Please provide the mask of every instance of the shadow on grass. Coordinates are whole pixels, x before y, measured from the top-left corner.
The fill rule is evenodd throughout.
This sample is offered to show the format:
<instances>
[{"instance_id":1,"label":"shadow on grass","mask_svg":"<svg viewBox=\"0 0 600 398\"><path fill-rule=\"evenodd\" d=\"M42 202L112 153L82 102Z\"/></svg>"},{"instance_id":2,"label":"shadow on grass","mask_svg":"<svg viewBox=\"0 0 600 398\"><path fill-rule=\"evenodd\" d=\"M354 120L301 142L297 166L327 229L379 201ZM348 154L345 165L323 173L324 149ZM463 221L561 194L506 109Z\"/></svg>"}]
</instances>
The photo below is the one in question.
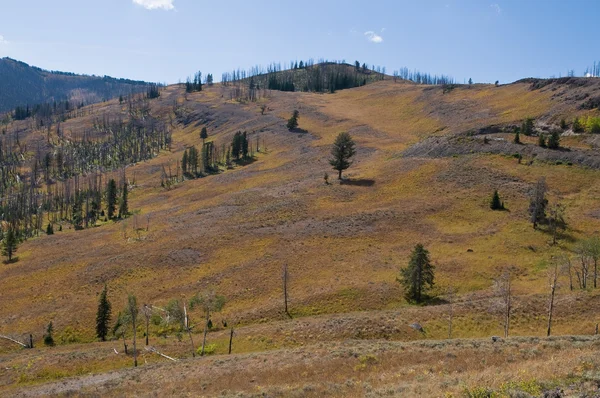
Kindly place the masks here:
<instances>
[{"instance_id":1,"label":"shadow on grass","mask_svg":"<svg viewBox=\"0 0 600 398\"><path fill-rule=\"evenodd\" d=\"M341 185L349 185L354 186L369 187L373 186L375 184L375 180L369 179L355 179L357 180L349 179L342 179L340 182Z\"/></svg>"},{"instance_id":2,"label":"shadow on grass","mask_svg":"<svg viewBox=\"0 0 600 398\"><path fill-rule=\"evenodd\" d=\"M304 134L308 134L310 133L306 130L301 128L295 128L291 130L288 130L293 133Z\"/></svg>"},{"instance_id":3,"label":"shadow on grass","mask_svg":"<svg viewBox=\"0 0 600 398\"><path fill-rule=\"evenodd\" d=\"M18 262L19 258L20 257L14 257L10 260L4 260L3 263L6 264L12 264Z\"/></svg>"},{"instance_id":4,"label":"shadow on grass","mask_svg":"<svg viewBox=\"0 0 600 398\"><path fill-rule=\"evenodd\" d=\"M251 164L257 161L257 159L253 157L252 158L242 159L240 159L234 162L239 166L246 166Z\"/></svg>"}]
</instances>

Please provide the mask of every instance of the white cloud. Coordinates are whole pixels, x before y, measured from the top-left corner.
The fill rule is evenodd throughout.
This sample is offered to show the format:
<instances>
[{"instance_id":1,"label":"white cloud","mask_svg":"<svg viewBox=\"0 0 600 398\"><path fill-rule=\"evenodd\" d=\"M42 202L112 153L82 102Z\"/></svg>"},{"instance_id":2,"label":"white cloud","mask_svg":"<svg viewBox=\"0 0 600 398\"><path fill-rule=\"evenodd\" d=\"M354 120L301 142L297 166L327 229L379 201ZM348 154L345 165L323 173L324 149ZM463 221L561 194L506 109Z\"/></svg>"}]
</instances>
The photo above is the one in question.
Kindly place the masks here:
<instances>
[{"instance_id":1,"label":"white cloud","mask_svg":"<svg viewBox=\"0 0 600 398\"><path fill-rule=\"evenodd\" d=\"M494 3L489 6L498 14L501 14L502 12L502 10L498 3Z\"/></svg>"},{"instance_id":2,"label":"white cloud","mask_svg":"<svg viewBox=\"0 0 600 398\"><path fill-rule=\"evenodd\" d=\"M9 44L9 41L4 38L4 36L0 35L0 45Z\"/></svg>"},{"instance_id":3,"label":"white cloud","mask_svg":"<svg viewBox=\"0 0 600 398\"><path fill-rule=\"evenodd\" d=\"M132 0L134 4L141 6L149 10L161 9L166 10L171 10L175 9L174 0Z\"/></svg>"},{"instance_id":4,"label":"white cloud","mask_svg":"<svg viewBox=\"0 0 600 398\"><path fill-rule=\"evenodd\" d=\"M363 34L367 37L367 39L370 41L374 43L382 43L383 41L383 37L372 31L368 31Z\"/></svg>"}]
</instances>

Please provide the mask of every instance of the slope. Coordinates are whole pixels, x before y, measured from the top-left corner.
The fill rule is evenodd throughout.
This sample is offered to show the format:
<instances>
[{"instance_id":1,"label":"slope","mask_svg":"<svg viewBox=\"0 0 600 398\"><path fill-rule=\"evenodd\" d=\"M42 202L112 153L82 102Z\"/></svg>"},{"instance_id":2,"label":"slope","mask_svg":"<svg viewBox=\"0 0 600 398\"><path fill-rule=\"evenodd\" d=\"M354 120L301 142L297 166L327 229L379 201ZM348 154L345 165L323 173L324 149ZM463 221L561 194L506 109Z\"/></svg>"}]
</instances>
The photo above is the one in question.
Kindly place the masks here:
<instances>
[{"instance_id":1,"label":"slope","mask_svg":"<svg viewBox=\"0 0 600 398\"><path fill-rule=\"evenodd\" d=\"M124 305L127 293L136 293L140 302L163 306L172 298L185 299L206 288L214 288L228 299L224 311L212 317L215 325L226 323L247 330L240 351L256 351L352 338L405 340L417 338L405 326L417 320L426 326L427 338L445 338L449 303L413 308L406 305L395 278L416 242L425 243L436 265L437 291L442 297L449 286L459 290L454 337L472 338L501 333L498 318L489 310L493 305L492 279L506 266L517 266L513 334L538 335L545 331L546 271L553 255L571 252L577 240L600 230L598 194L599 172L591 168L552 164L540 161L519 164L513 157L480 153L434 158L403 156L408 148L431 137L450 137L492 125L514 125L531 116L541 123L556 124L561 119L598 114L557 97L551 86L532 91L529 82L503 86L477 85L444 92L443 88L385 81L333 94L271 92L264 102L268 109L263 116L257 103L229 102L228 88L216 85L198 93L185 95L182 87L170 86L150 105L152 113L173 122L173 150L126 170L132 184L130 207L139 212L127 220L82 231L69 230L25 242L19 250L19 262L0 267L0 329L4 334L40 336L45 324L53 320L60 341L92 342L97 295L106 283L116 311ZM160 186L162 166L175 169L187 145L200 145L199 130L207 125L210 139L219 145L229 142L237 130L247 131L252 145L259 145L255 161L209 177L181 182L168 191ZM542 231L534 231L527 220L528 192L540 176L547 177L551 200L566 203L569 228L557 247L550 245L551 238ZM592 333L595 323L593 308L599 297L596 291L569 291L566 277L561 277L555 327L555 334ZM358 154L343 183L323 184L323 174L330 170L327 160L331 143L339 131L349 131L357 142ZM281 264L289 264L291 312L298 322L282 327ZM487 201L495 188L499 190L510 212L490 212ZM221 327L209 335L219 354L227 351L226 331ZM162 350L187 355L184 348L172 337L159 339ZM95 108L97 113L126 114L126 107L112 101ZM294 109L300 110L300 131L288 132L284 122ZM64 131L76 130L98 115L66 121ZM589 135L564 137L570 145L586 146ZM303 337L283 338L311 323Z\"/></svg>"}]
</instances>

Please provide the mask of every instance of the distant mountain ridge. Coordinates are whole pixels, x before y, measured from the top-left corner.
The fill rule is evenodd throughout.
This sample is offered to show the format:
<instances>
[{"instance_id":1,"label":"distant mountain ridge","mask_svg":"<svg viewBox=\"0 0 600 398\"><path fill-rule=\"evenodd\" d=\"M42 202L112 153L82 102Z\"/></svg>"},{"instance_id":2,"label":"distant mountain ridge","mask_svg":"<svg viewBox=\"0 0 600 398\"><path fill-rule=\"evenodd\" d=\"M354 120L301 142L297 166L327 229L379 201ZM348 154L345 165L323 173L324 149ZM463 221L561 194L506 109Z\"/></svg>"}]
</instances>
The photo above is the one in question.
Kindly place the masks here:
<instances>
[{"instance_id":1,"label":"distant mountain ridge","mask_svg":"<svg viewBox=\"0 0 600 398\"><path fill-rule=\"evenodd\" d=\"M7 57L0 59L0 112L12 111L15 107L37 104L52 101L71 100L88 104L123 95L145 91L149 83L142 81L95 76L80 75L72 73L45 70Z\"/></svg>"}]
</instances>

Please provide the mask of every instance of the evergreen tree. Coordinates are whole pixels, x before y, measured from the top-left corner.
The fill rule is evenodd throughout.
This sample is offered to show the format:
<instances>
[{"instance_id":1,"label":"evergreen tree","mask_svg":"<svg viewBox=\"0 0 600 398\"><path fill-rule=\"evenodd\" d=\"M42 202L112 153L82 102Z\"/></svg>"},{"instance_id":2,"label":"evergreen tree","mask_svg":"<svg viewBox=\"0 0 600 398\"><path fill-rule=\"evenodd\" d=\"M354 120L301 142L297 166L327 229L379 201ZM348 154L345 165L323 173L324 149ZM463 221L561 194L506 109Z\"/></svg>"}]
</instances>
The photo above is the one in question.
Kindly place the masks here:
<instances>
[{"instance_id":1,"label":"evergreen tree","mask_svg":"<svg viewBox=\"0 0 600 398\"><path fill-rule=\"evenodd\" d=\"M469 88L473 83L473 82L471 78L470 77L468 82Z\"/></svg>"},{"instance_id":2,"label":"evergreen tree","mask_svg":"<svg viewBox=\"0 0 600 398\"><path fill-rule=\"evenodd\" d=\"M583 126L578 117L575 117L575 118L572 125L572 130L577 133L582 131L583 130Z\"/></svg>"},{"instance_id":3,"label":"evergreen tree","mask_svg":"<svg viewBox=\"0 0 600 398\"><path fill-rule=\"evenodd\" d=\"M405 292L405 297L409 302L420 303L424 298L425 291L433 287L434 283L434 271L435 267L431 264L429 257L429 253L422 244L417 244L412 252L408 267L402 268L400 278L396 279L404 286Z\"/></svg>"},{"instance_id":4,"label":"evergreen tree","mask_svg":"<svg viewBox=\"0 0 600 398\"><path fill-rule=\"evenodd\" d=\"M53 235L54 233L53 227L52 223L49 222L46 230L47 235Z\"/></svg>"},{"instance_id":5,"label":"evergreen tree","mask_svg":"<svg viewBox=\"0 0 600 398\"><path fill-rule=\"evenodd\" d=\"M493 194L492 198L490 202L490 208L493 210L503 210L504 208L504 204L501 202L498 191L496 189Z\"/></svg>"},{"instance_id":6,"label":"evergreen tree","mask_svg":"<svg viewBox=\"0 0 600 398\"><path fill-rule=\"evenodd\" d=\"M560 133L558 130L554 130L551 134L548 140L547 144L548 148L553 149L558 149L560 146Z\"/></svg>"},{"instance_id":7,"label":"evergreen tree","mask_svg":"<svg viewBox=\"0 0 600 398\"><path fill-rule=\"evenodd\" d=\"M546 147L546 142L545 135L541 133L540 132L538 139L538 145L541 147Z\"/></svg>"},{"instance_id":8,"label":"evergreen tree","mask_svg":"<svg viewBox=\"0 0 600 398\"><path fill-rule=\"evenodd\" d=\"M105 341L108 334L109 329L109 325L111 318L111 304L107 297L107 286L105 285L103 290L101 293L99 300L96 318L96 335L101 341Z\"/></svg>"},{"instance_id":9,"label":"evergreen tree","mask_svg":"<svg viewBox=\"0 0 600 398\"><path fill-rule=\"evenodd\" d=\"M13 228L9 228L4 237L2 244L2 255L8 257L8 262L11 262L13 259L13 255L17 250L18 243L18 239L16 233Z\"/></svg>"},{"instance_id":10,"label":"evergreen tree","mask_svg":"<svg viewBox=\"0 0 600 398\"><path fill-rule=\"evenodd\" d=\"M563 131L567 129L567 123L565 119L563 119L565 118L561 119L560 123L560 127Z\"/></svg>"},{"instance_id":11,"label":"evergreen tree","mask_svg":"<svg viewBox=\"0 0 600 398\"><path fill-rule=\"evenodd\" d=\"M355 155L355 144L348 132L342 132L337 137L331 150L332 159L330 159L330 164L334 169L338 171L338 179L342 179L342 171L348 169L351 164L350 158Z\"/></svg>"},{"instance_id":12,"label":"evergreen tree","mask_svg":"<svg viewBox=\"0 0 600 398\"><path fill-rule=\"evenodd\" d=\"M47 327L46 332L46 334L44 336L44 344L47 346L54 346L53 331L54 331L52 322L50 322Z\"/></svg>"},{"instance_id":13,"label":"evergreen tree","mask_svg":"<svg viewBox=\"0 0 600 398\"><path fill-rule=\"evenodd\" d=\"M522 133L527 136L531 136L533 134L534 130L534 122L532 118L526 118L522 125L521 130Z\"/></svg>"},{"instance_id":14,"label":"evergreen tree","mask_svg":"<svg viewBox=\"0 0 600 398\"><path fill-rule=\"evenodd\" d=\"M122 218L127 216L129 212L128 207L128 187L127 183L124 183L123 186L122 194L119 211L119 217Z\"/></svg>"},{"instance_id":15,"label":"evergreen tree","mask_svg":"<svg viewBox=\"0 0 600 398\"><path fill-rule=\"evenodd\" d=\"M292 117L288 120L287 125L288 130L293 130L298 127L299 110L294 110Z\"/></svg>"},{"instance_id":16,"label":"evergreen tree","mask_svg":"<svg viewBox=\"0 0 600 398\"><path fill-rule=\"evenodd\" d=\"M242 136L242 142L241 140L242 146L242 155L244 159L248 159L249 155L249 143L247 138L247 134L245 131Z\"/></svg>"},{"instance_id":17,"label":"evergreen tree","mask_svg":"<svg viewBox=\"0 0 600 398\"><path fill-rule=\"evenodd\" d=\"M240 154L242 150L243 144L243 137L242 133L238 131L234 136L233 139L231 149L231 155L233 156L234 160L238 161L240 158Z\"/></svg>"},{"instance_id":18,"label":"evergreen tree","mask_svg":"<svg viewBox=\"0 0 600 398\"><path fill-rule=\"evenodd\" d=\"M75 229L75 230L79 230L83 229L82 203L80 198L76 198L75 202L73 203L72 210L72 223Z\"/></svg>"},{"instance_id":19,"label":"evergreen tree","mask_svg":"<svg viewBox=\"0 0 600 398\"><path fill-rule=\"evenodd\" d=\"M515 128L515 135L513 141L516 144L521 144L520 137L520 130L517 128Z\"/></svg>"},{"instance_id":20,"label":"evergreen tree","mask_svg":"<svg viewBox=\"0 0 600 398\"><path fill-rule=\"evenodd\" d=\"M187 174L188 170L188 153L187 148L184 152L182 160L182 172L184 175Z\"/></svg>"},{"instance_id":21,"label":"evergreen tree","mask_svg":"<svg viewBox=\"0 0 600 398\"><path fill-rule=\"evenodd\" d=\"M207 128L205 127L204 126L201 130L200 137L203 141L203 144L205 141L208 137Z\"/></svg>"},{"instance_id":22,"label":"evergreen tree","mask_svg":"<svg viewBox=\"0 0 600 398\"><path fill-rule=\"evenodd\" d=\"M108 184L106 196L107 206L107 211L108 219L113 219L116 209L117 199L117 188L116 183L114 179L110 179Z\"/></svg>"}]
</instances>

